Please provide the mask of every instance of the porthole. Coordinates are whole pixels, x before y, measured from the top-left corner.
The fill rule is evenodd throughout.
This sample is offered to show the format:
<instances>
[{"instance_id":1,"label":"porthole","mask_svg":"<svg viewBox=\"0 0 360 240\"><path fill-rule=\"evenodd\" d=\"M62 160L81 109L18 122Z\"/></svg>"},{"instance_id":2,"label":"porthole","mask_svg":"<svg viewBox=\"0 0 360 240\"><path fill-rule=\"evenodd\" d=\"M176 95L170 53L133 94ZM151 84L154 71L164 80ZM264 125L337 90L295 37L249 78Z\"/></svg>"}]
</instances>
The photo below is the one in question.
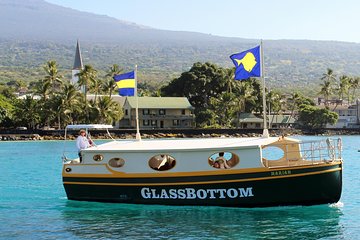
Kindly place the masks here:
<instances>
[{"instance_id":1,"label":"porthole","mask_svg":"<svg viewBox=\"0 0 360 240\"><path fill-rule=\"evenodd\" d=\"M262 152L262 156L264 159L272 161L279 160L284 157L284 152L280 147L276 146L267 146L263 148Z\"/></svg>"},{"instance_id":2,"label":"porthole","mask_svg":"<svg viewBox=\"0 0 360 240\"><path fill-rule=\"evenodd\" d=\"M93 159L94 161L99 162L103 160L103 156L99 154L95 155L94 154Z\"/></svg>"},{"instance_id":3,"label":"porthole","mask_svg":"<svg viewBox=\"0 0 360 240\"><path fill-rule=\"evenodd\" d=\"M70 168L65 168L66 173L67 172L71 172L72 169Z\"/></svg>"},{"instance_id":4,"label":"porthole","mask_svg":"<svg viewBox=\"0 0 360 240\"><path fill-rule=\"evenodd\" d=\"M228 169L232 168L237 165L240 161L239 157L235 154L231 152L216 152L209 157L208 160L209 165L215 168L220 169Z\"/></svg>"},{"instance_id":5,"label":"porthole","mask_svg":"<svg viewBox=\"0 0 360 240\"><path fill-rule=\"evenodd\" d=\"M165 154L158 154L160 155L153 156L153 157L149 159L149 165L153 170L160 171L164 171L172 169L176 164L176 162L175 158L169 155Z\"/></svg>"},{"instance_id":6,"label":"porthole","mask_svg":"<svg viewBox=\"0 0 360 240\"><path fill-rule=\"evenodd\" d=\"M119 168L124 166L125 162L125 160L121 158L113 158L111 159L110 159L108 163L109 165L110 166L114 168Z\"/></svg>"}]
</instances>

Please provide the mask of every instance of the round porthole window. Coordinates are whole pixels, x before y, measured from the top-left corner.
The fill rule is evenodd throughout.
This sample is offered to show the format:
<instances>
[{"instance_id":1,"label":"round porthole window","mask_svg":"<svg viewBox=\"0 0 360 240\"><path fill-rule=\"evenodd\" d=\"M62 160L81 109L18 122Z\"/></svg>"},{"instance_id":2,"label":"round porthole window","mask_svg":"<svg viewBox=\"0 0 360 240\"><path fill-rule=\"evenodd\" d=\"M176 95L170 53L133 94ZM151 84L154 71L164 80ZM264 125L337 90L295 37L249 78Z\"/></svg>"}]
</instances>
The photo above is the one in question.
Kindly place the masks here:
<instances>
[{"instance_id":1,"label":"round porthole window","mask_svg":"<svg viewBox=\"0 0 360 240\"><path fill-rule=\"evenodd\" d=\"M125 160L121 158L114 158L110 159L108 163L109 165L110 166L114 168L119 168L123 166L124 166L125 162Z\"/></svg>"},{"instance_id":2,"label":"round porthole window","mask_svg":"<svg viewBox=\"0 0 360 240\"><path fill-rule=\"evenodd\" d=\"M93 159L94 161L99 162L103 160L103 156L99 154L95 155L94 154Z\"/></svg>"},{"instance_id":3,"label":"round porthole window","mask_svg":"<svg viewBox=\"0 0 360 240\"><path fill-rule=\"evenodd\" d=\"M153 156L153 157L149 159L149 165L153 170L160 171L164 171L172 169L175 166L176 162L175 158L169 155L165 154L158 154L160 155Z\"/></svg>"},{"instance_id":4,"label":"round porthole window","mask_svg":"<svg viewBox=\"0 0 360 240\"><path fill-rule=\"evenodd\" d=\"M264 147L262 152L262 156L264 159L272 161L279 160L284 157L284 152L280 147L276 146L267 146L265 147Z\"/></svg>"},{"instance_id":5,"label":"round porthole window","mask_svg":"<svg viewBox=\"0 0 360 240\"><path fill-rule=\"evenodd\" d=\"M220 169L228 169L232 168L237 165L240 161L239 157L235 154L231 152L219 152L212 154L208 159L208 161L209 165L215 168Z\"/></svg>"}]
</instances>

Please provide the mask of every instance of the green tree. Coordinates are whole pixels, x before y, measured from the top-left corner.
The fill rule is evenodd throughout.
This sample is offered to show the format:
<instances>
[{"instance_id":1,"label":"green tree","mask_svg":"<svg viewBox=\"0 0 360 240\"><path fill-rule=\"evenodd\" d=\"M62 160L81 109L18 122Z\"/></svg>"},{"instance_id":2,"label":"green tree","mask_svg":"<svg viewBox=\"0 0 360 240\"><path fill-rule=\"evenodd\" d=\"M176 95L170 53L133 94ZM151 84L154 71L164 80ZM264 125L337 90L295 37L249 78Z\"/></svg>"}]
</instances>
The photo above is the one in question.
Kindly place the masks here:
<instances>
[{"instance_id":1,"label":"green tree","mask_svg":"<svg viewBox=\"0 0 360 240\"><path fill-rule=\"evenodd\" d=\"M121 107L117 102L113 101L110 97L106 96L102 97L100 97L98 102L97 103L93 102L93 112L94 112L93 116L97 116L95 117L97 118L92 120L97 122L107 124L111 124L116 121L120 120L123 116L123 112Z\"/></svg>"},{"instance_id":2,"label":"green tree","mask_svg":"<svg viewBox=\"0 0 360 240\"><path fill-rule=\"evenodd\" d=\"M31 97L28 96L24 99L17 99L14 103L14 109L12 114L13 116L14 121L17 126L25 126L29 128L30 129L34 129L40 122L40 117L39 112L38 101L35 100Z\"/></svg>"},{"instance_id":3,"label":"green tree","mask_svg":"<svg viewBox=\"0 0 360 240\"><path fill-rule=\"evenodd\" d=\"M215 99L214 97L210 99L211 107L215 115L216 121L216 123L221 127L231 128L232 124L233 124L236 111L236 105L235 107L236 101L233 100L236 96L236 95L232 93L225 92L216 97Z\"/></svg>"},{"instance_id":4,"label":"green tree","mask_svg":"<svg viewBox=\"0 0 360 240\"><path fill-rule=\"evenodd\" d=\"M322 128L326 126L326 124L330 124L332 125L336 123L338 119L338 114L327 109L321 109L314 106L308 105L301 105L299 110L299 114L298 121L302 127L309 129L317 129Z\"/></svg>"},{"instance_id":5,"label":"green tree","mask_svg":"<svg viewBox=\"0 0 360 240\"><path fill-rule=\"evenodd\" d=\"M301 105L309 105L314 106L315 104L311 99L304 97L301 93L297 92L293 92L287 99L287 107L285 107L291 111L290 118L288 118L287 125L289 125L290 120L295 117L295 113L297 110L298 112Z\"/></svg>"},{"instance_id":6,"label":"green tree","mask_svg":"<svg viewBox=\"0 0 360 240\"><path fill-rule=\"evenodd\" d=\"M113 78L114 76L123 72L123 69L118 66L120 65L114 64L113 64L108 71L106 75L106 79L103 83L103 91L109 93L109 96L111 99L112 93L115 89L117 85L116 84Z\"/></svg>"},{"instance_id":7,"label":"green tree","mask_svg":"<svg viewBox=\"0 0 360 240\"><path fill-rule=\"evenodd\" d=\"M60 129L70 123L74 123L73 113L77 111L81 111L82 107L81 102L82 97L80 92L78 92L76 88L71 84L66 84L63 89L62 92L55 97L53 107L56 113L57 121L59 129Z\"/></svg>"},{"instance_id":8,"label":"green tree","mask_svg":"<svg viewBox=\"0 0 360 240\"><path fill-rule=\"evenodd\" d=\"M50 61L48 61L43 68L47 74L44 79L43 82L44 85L49 85L52 91L52 93L58 92L60 89L62 84L63 84L62 80L62 76L59 74L58 70L58 66L56 62L57 61L52 60Z\"/></svg>"},{"instance_id":9,"label":"green tree","mask_svg":"<svg viewBox=\"0 0 360 240\"><path fill-rule=\"evenodd\" d=\"M85 111L86 120L88 123L89 119L87 99L87 93L89 88L95 80L97 77L97 70L96 70L90 65L85 65L83 70L82 70L76 75L79 76L78 85L83 87L84 89L84 93Z\"/></svg>"},{"instance_id":10,"label":"green tree","mask_svg":"<svg viewBox=\"0 0 360 240\"><path fill-rule=\"evenodd\" d=\"M171 81L168 85L161 88L161 96L176 96L187 97L189 101L195 108L195 115L198 116L200 112L205 111L211 105L210 100L212 98L216 98L222 93L226 91L226 78L229 76L226 70L208 62L203 64L198 62L193 65L191 69L187 72L182 73L180 77L175 79ZM197 117L196 121L198 125L202 124Z\"/></svg>"},{"instance_id":11,"label":"green tree","mask_svg":"<svg viewBox=\"0 0 360 240\"><path fill-rule=\"evenodd\" d=\"M355 98L355 93L358 88L359 88L360 82L360 77L353 77L355 78L351 78L350 82L349 85L350 83L350 87L353 91L352 92L352 94L351 98L354 102Z\"/></svg>"},{"instance_id":12,"label":"green tree","mask_svg":"<svg viewBox=\"0 0 360 240\"><path fill-rule=\"evenodd\" d=\"M339 97L339 99L344 99L344 94L347 93L348 93L350 85L350 78L348 76L344 75L343 75L339 77L339 81L340 81L338 89Z\"/></svg>"},{"instance_id":13,"label":"green tree","mask_svg":"<svg viewBox=\"0 0 360 240\"><path fill-rule=\"evenodd\" d=\"M328 102L329 98L333 93L334 89L333 88L333 84L334 84L336 80L336 76L333 71L332 69L328 68L326 73L323 74L321 78L322 81L323 79L323 83L319 85L321 86L321 88L319 94L321 94L324 96L325 102L325 106L328 107Z\"/></svg>"}]
</instances>

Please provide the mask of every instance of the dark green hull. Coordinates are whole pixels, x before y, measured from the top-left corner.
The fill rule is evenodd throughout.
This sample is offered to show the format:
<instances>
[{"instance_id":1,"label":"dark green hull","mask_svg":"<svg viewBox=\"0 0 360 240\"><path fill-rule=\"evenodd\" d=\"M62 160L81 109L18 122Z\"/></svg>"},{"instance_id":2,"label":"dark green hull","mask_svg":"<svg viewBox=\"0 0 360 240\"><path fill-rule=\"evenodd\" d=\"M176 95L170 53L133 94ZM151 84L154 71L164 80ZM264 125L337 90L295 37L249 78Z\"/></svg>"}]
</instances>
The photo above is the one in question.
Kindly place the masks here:
<instances>
[{"instance_id":1,"label":"dark green hull","mask_svg":"<svg viewBox=\"0 0 360 240\"><path fill-rule=\"evenodd\" d=\"M181 177L163 177L111 178L101 177L63 177L64 186L68 199L75 200L145 204L182 205L206 205L240 207L258 207L288 205L310 205L332 203L339 201L342 189L342 162L328 164L297 167L278 168L270 170L245 173L231 173L220 175L191 176Z\"/></svg>"}]
</instances>

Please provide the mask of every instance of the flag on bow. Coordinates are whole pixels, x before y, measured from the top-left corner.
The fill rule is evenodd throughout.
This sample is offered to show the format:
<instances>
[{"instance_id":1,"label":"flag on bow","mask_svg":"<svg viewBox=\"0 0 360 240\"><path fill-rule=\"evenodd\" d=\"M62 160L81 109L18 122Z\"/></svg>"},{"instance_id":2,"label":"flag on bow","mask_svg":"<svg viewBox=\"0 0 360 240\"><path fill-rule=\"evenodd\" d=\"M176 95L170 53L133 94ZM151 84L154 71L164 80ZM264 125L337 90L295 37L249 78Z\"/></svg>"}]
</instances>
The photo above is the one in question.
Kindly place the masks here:
<instances>
[{"instance_id":1,"label":"flag on bow","mask_svg":"<svg viewBox=\"0 0 360 240\"><path fill-rule=\"evenodd\" d=\"M135 72L133 71L127 73L115 75L113 78L115 81L117 85L119 91L119 95L122 96L134 96L136 84L135 79Z\"/></svg>"},{"instance_id":2,"label":"flag on bow","mask_svg":"<svg viewBox=\"0 0 360 240\"><path fill-rule=\"evenodd\" d=\"M235 80L245 80L251 77L261 77L261 69L260 50L260 46L257 46L257 47L238 53L231 55L230 57L234 64L236 68L235 71Z\"/></svg>"}]
</instances>

